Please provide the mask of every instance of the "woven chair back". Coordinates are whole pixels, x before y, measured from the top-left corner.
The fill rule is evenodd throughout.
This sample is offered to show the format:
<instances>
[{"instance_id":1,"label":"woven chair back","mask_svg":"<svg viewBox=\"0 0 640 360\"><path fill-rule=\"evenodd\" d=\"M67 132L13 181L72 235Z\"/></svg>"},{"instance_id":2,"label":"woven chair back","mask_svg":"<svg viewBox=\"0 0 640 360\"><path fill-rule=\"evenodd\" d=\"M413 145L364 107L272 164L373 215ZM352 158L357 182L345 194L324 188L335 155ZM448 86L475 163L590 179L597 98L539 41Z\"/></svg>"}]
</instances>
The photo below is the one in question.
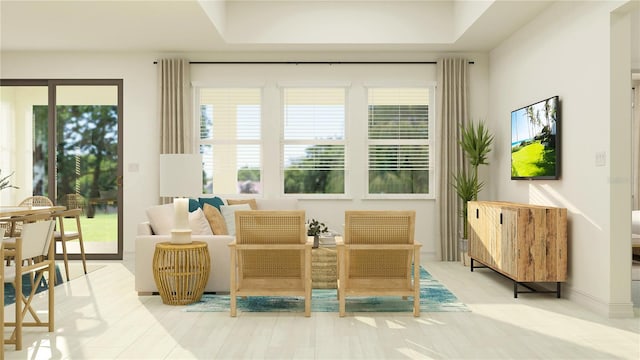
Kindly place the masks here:
<instances>
[{"instance_id":1,"label":"woven chair back","mask_svg":"<svg viewBox=\"0 0 640 360\"><path fill-rule=\"evenodd\" d=\"M253 210L249 211L239 211L235 213L236 219L236 244L268 245L301 244L306 243L305 216L304 210L281 211L268 211ZM243 278L300 278L304 268L304 259L302 250L277 250L245 249L239 251L238 258Z\"/></svg>"},{"instance_id":2,"label":"woven chair back","mask_svg":"<svg viewBox=\"0 0 640 360\"><path fill-rule=\"evenodd\" d=\"M44 196L33 196L31 197L26 198L18 205L23 206L52 206L54 205L52 201L48 198Z\"/></svg>"},{"instance_id":3,"label":"woven chair back","mask_svg":"<svg viewBox=\"0 0 640 360\"><path fill-rule=\"evenodd\" d=\"M346 245L387 245L414 244L415 211L345 211L345 232L344 241ZM358 249L354 248L349 250L348 261L349 278L388 279L394 278L407 279L411 270L412 252L408 250L376 249Z\"/></svg>"},{"instance_id":4,"label":"woven chair back","mask_svg":"<svg viewBox=\"0 0 640 360\"><path fill-rule=\"evenodd\" d=\"M414 240L415 216L415 211L345 211L345 234L344 238L345 244L412 244Z\"/></svg>"}]
</instances>

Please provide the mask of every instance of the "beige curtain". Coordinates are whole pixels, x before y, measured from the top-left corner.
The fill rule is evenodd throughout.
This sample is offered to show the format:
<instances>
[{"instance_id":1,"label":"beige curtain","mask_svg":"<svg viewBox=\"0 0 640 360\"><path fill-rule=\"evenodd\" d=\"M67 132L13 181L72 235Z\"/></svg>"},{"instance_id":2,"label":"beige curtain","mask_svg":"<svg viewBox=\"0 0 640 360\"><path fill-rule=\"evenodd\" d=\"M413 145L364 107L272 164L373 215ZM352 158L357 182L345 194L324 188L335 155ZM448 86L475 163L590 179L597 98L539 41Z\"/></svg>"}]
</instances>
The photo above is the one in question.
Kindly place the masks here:
<instances>
[{"instance_id":1,"label":"beige curtain","mask_svg":"<svg viewBox=\"0 0 640 360\"><path fill-rule=\"evenodd\" d=\"M460 216L461 203L452 185L452 175L456 173L462 168L466 168L463 154L458 145L460 124L466 124L468 117L468 59L447 58L438 60L437 69L438 76L437 91L438 116L440 127L440 147L438 152L440 165L438 201L438 209L440 233L440 256L442 261L456 261L460 259L458 240L462 227Z\"/></svg>"},{"instance_id":2,"label":"beige curtain","mask_svg":"<svg viewBox=\"0 0 640 360\"><path fill-rule=\"evenodd\" d=\"M193 153L193 120L191 114L190 65L187 59L163 59L158 62L159 96L159 107L158 112L161 125L161 154L174 154ZM168 197L160 197L160 204L169 204L173 200Z\"/></svg>"},{"instance_id":3,"label":"beige curtain","mask_svg":"<svg viewBox=\"0 0 640 360\"><path fill-rule=\"evenodd\" d=\"M159 96L159 113L161 125L161 154L168 154L193 153L193 120L191 116L191 107L190 68L189 61L185 59L163 59L158 62Z\"/></svg>"},{"instance_id":4,"label":"beige curtain","mask_svg":"<svg viewBox=\"0 0 640 360\"><path fill-rule=\"evenodd\" d=\"M632 156L633 163L632 174L632 180L633 210L640 210L640 81L634 81L633 114L632 130L633 128L632 145L633 149Z\"/></svg>"}]
</instances>

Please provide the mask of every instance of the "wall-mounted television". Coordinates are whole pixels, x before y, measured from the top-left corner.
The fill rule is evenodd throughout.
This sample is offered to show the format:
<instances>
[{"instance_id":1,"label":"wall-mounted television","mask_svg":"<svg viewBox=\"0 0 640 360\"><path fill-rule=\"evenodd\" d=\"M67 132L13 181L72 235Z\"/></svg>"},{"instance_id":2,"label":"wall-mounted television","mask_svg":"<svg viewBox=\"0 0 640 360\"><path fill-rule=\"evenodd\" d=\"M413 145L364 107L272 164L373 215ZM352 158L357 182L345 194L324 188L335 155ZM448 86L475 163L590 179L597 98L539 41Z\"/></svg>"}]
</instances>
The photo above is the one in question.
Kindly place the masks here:
<instances>
[{"instance_id":1,"label":"wall-mounted television","mask_svg":"<svg viewBox=\"0 0 640 360\"><path fill-rule=\"evenodd\" d=\"M511 112L511 179L558 179L560 175L560 121L561 117L559 96L554 96L515 110Z\"/></svg>"}]
</instances>

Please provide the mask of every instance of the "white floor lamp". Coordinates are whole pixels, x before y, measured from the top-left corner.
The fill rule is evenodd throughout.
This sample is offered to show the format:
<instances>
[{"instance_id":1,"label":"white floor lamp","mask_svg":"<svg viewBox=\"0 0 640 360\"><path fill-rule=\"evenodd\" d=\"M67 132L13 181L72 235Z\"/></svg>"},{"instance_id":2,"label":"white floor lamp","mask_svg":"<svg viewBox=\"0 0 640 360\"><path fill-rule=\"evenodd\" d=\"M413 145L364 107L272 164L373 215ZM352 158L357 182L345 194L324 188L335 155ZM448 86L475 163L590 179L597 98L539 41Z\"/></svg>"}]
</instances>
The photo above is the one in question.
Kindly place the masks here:
<instances>
[{"instance_id":1,"label":"white floor lamp","mask_svg":"<svg viewBox=\"0 0 640 360\"><path fill-rule=\"evenodd\" d=\"M191 243L191 230L189 225L188 204L188 197L194 197L202 194L202 164L201 155L197 154L160 154L160 196L174 197L174 221L171 242L178 244Z\"/></svg>"}]
</instances>

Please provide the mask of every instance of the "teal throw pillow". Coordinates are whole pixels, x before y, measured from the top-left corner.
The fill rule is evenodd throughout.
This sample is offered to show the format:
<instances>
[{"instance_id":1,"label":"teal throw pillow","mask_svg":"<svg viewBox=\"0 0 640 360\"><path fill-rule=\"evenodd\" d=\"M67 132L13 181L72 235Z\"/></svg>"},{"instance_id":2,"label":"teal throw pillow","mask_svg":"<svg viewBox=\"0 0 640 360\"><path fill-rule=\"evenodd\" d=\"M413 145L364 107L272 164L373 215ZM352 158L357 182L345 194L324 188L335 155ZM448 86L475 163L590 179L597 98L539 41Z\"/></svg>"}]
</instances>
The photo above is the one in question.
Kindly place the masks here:
<instances>
[{"instance_id":1,"label":"teal throw pillow","mask_svg":"<svg viewBox=\"0 0 640 360\"><path fill-rule=\"evenodd\" d=\"M195 199L190 198L189 200L188 211L191 212L195 211L201 207L199 201Z\"/></svg>"},{"instance_id":2,"label":"teal throw pillow","mask_svg":"<svg viewBox=\"0 0 640 360\"><path fill-rule=\"evenodd\" d=\"M220 211L220 207L221 205L225 205L224 201L219 197L215 196L217 197L207 198L199 198L199 203L201 208L203 208L205 203L215 207Z\"/></svg>"}]
</instances>

